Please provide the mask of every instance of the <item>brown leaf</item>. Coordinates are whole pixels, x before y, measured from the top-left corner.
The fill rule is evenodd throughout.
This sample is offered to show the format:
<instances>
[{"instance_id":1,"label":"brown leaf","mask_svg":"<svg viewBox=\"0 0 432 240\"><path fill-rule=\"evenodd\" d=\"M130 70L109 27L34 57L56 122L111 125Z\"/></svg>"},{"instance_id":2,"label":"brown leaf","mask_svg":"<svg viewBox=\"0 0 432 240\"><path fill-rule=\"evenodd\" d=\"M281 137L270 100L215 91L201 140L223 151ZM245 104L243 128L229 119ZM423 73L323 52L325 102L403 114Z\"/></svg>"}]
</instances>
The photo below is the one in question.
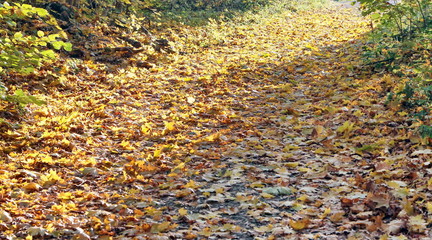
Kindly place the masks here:
<instances>
[{"instance_id":1,"label":"brown leaf","mask_svg":"<svg viewBox=\"0 0 432 240\"><path fill-rule=\"evenodd\" d=\"M27 184L23 186L23 188L26 193L30 193L38 191L42 188L41 187L39 184L32 182Z\"/></svg>"},{"instance_id":2,"label":"brown leaf","mask_svg":"<svg viewBox=\"0 0 432 240\"><path fill-rule=\"evenodd\" d=\"M342 221L343 217L344 217L345 213L344 211L336 211L338 212L334 212L329 218L331 221L335 223L338 222Z\"/></svg>"}]
</instances>

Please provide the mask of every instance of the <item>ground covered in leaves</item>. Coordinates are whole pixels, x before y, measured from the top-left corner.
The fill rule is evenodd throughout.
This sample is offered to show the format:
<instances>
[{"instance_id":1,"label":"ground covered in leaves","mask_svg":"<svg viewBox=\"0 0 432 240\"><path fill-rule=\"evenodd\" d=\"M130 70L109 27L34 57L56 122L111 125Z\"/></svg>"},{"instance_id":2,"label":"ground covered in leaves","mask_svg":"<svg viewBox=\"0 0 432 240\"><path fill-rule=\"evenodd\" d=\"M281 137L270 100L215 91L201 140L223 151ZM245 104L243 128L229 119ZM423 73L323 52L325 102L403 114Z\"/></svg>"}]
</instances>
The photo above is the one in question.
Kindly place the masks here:
<instances>
[{"instance_id":1,"label":"ground covered in leaves","mask_svg":"<svg viewBox=\"0 0 432 240\"><path fill-rule=\"evenodd\" d=\"M21 87L34 89L49 103L44 106L29 106L22 118L10 113L1 113L11 122L2 124L0 180L0 230L2 237L12 239L294 239L431 239L432 205L431 150L424 148L422 140L410 129L416 127L406 120L406 113L391 105L384 107L385 92L399 82L396 76L378 74L373 75L363 68L360 58L364 34L370 30L368 21L361 17L355 9L336 4L329 7L307 12L288 12L254 23L233 25L215 22L206 29L184 27L167 29L164 34L171 41L176 43L177 52L164 56L161 61L145 68L126 64L110 67L92 62L68 59L54 72L40 72L38 76L46 82L29 82Z\"/></svg>"}]
</instances>

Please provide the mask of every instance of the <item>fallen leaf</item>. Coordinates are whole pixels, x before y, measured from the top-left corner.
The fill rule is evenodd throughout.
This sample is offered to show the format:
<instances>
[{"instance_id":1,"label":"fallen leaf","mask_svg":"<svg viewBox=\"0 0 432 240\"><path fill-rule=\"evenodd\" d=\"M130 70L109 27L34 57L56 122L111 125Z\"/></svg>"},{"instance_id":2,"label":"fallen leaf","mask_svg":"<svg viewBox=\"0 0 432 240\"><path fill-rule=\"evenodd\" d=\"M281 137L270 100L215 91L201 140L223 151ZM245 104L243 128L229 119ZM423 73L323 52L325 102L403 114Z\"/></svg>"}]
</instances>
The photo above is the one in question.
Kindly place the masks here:
<instances>
[{"instance_id":1,"label":"fallen leaf","mask_svg":"<svg viewBox=\"0 0 432 240\"><path fill-rule=\"evenodd\" d=\"M1 210L0 213L0 220L6 223L11 223L13 220L9 213L3 210Z\"/></svg>"},{"instance_id":2,"label":"fallen leaf","mask_svg":"<svg viewBox=\"0 0 432 240\"><path fill-rule=\"evenodd\" d=\"M166 221L158 224L153 224L150 230L151 233L160 233L164 232L168 230L171 224L170 222Z\"/></svg>"},{"instance_id":3,"label":"fallen leaf","mask_svg":"<svg viewBox=\"0 0 432 240\"><path fill-rule=\"evenodd\" d=\"M422 215L417 215L415 216L411 216L408 221L408 228L412 231L418 233L424 233L427 229L427 223L425 219L424 220Z\"/></svg>"},{"instance_id":4,"label":"fallen leaf","mask_svg":"<svg viewBox=\"0 0 432 240\"><path fill-rule=\"evenodd\" d=\"M184 216L188 214L188 211L186 209L182 208L181 207L178 211L180 215L180 216Z\"/></svg>"},{"instance_id":5,"label":"fallen leaf","mask_svg":"<svg viewBox=\"0 0 432 240\"><path fill-rule=\"evenodd\" d=\"M273 195L273 196L290 195L292 191L291 190L290 188L286 187L269 187L271 188L267 188L263 189L263 192L267 194Z\"/></svg>"},{"instance_id":6,"label":"fallen leaf","mask_svg":"<svg viewBox=\"0 0 432 240\"><path fill-rule=\"evenodd\" d=\"M308 228L309 224L310 224L310 220L307 218L302 218L304 219L296 220L291 220L290 219L289 224L293 229L297 231L302 230L306 228Z\"/></svg>"}]
</instances>

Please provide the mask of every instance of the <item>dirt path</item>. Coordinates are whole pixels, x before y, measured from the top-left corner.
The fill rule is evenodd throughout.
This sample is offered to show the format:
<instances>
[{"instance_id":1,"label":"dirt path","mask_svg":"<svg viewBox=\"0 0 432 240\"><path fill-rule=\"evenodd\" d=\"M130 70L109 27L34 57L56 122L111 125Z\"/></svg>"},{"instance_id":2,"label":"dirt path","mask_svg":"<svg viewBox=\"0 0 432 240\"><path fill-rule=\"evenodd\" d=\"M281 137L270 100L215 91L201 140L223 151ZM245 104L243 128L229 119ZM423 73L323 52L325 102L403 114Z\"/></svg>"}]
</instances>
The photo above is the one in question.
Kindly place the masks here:
<instances>
[{"instance_id":1,"label":"dirt path","mask_svg":"<svg viewBox=\"0 0 432 240\"><path fill-rule=\"evenodd\" d=\"M361 18L354 8L341 4L329 9L288 16L257 26L249 37L233 39L239 47L232 46L212 50L203 54L213 54L212 59L224 59L228 65L233 61L239 61L244 72L231 75L234 80L248 84L240 90L231 90L238 104L236 113L244 125L238 133L235 128L224 134L227 138L238 138L236 144L221 154L222 158L217 165L218 169L193 178L198 188L182 199L167 197L170 206L185 209L189 213L182 218L177 234L183 232L184 236L214 239L375 239L386 234L398 235L402 233L427 234L426 223L418 212L410 209L413 200L405 200L413 195L401 193L409 184L409 169L394 160L406 157L403 141L394 140L399 133L402 140L407 136L397 129L399 117L382 106L383 88L392 83L390 79L362 75L360 56L362 35L368 31L368 23ZM418 224L409 222L416 215L419 220ZM404 172L404 177L395 175Z\"/></svg>"},{"instance_id":2,"label":"dirt path","mask_svg":"<svg viewBox=\"0 0 432 240\"><path fill-rule=\"evenodd\" d=\"M248 84L239 90L232 90L239 105L236 113L247 127L225 133L228 138L238 137L236 145L223 153L217 169L193 179L199 187L190 195L181 200L175 197L167 197L168 205L186 209L190 215L185 215L180 226L186 235L212 239L345 239L366 239L374 236L365 228L373 228L375 213L361 204L354 214L348 209L353 203L365 199L368 194L357 182L367 173L370 166L367 162L375 158L377 154L364 154L354 151L356 147L378 143L377 149L383 150L386 143L373 136L373 128L367 122L374 112L385 111L375 100L380 90L374 80L361 78L355 68L360 65L359 52L362 46L361 35L367 31L366 23L353 8L340 5L331 9L322 9L315 12L288 16L257 26L249 37L233 39L237 44L203 53L214 55L207 58L224 59L226 65L239 60L245 71L230 75L237 81Z\"/></svg>"}]
</instances>

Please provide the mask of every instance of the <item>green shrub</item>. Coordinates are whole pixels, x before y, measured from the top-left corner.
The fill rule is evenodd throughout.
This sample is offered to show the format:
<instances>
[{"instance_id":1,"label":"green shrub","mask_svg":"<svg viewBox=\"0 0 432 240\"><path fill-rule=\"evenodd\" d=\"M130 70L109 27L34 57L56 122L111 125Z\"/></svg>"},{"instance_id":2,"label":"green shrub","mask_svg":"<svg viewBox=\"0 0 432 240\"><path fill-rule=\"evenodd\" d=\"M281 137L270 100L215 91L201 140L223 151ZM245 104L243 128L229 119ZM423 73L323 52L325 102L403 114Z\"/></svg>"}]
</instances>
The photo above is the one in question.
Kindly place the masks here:
<instances>
[{"instance_id":1,"label":"green shrub","mask_svg":"<svg viewBox=\"0 0 432 240\"><path fill-rule=\"evenodd\" d=\"M35 68L40 67L42 63L56 58L55 50L65 49L70 52L72 45L59 39L67 37L57 24L56 20L44 9L40 8L36 8L27 4L20 4L16 3L12 6L6 2L0 5L0 76L15 72L22 74L26 74L34 72ZM26 95L22 90L18 89L12 94L8 94L7 89L0 80L0 98L1 100L17 104L19 106L30 103L42 104L43 102L30 95Z\"/></svg>"},{"instance_id":2,"label":"green shrub","mask_svg":"<svg viewBox=\"0 0 432 240\"><path fill-rule=\"evenodd\" d=\"M424 138L432 138L431 114L432 98L432 68L430 60L432 57L432 28L432 2L428 0L357 0L361 5L362 11L364 15L370 15L372 20L379 25L371 32L369 45L365 46L364 53L366 63L376 70L381 71L385 70L403 78L408 81L403 89L399 91L389 93L388 98L389 102L398 102L403 109L410 112L410 116L419 123L418 133Z\"/></svg>"},{"instance_id":3,"label":"green shrub","mask_svg":"<svg viewBox=\"0 0 432 240\"><path fill-rule=\"evenodd\" d=\"M0 73L7 71L15 71L21 73L30 73L34 71L35 67L39 67L43 62L56 58L54 50L46 48L48 45L57 50L63 48L66 50L71 50L72 45L59 39L67 37L65 33L60 30L54 18L50 16L46 9L36 8L27 4L16 4L13 7L6 2L0 5L0 26L2 27L0 31L0 62ZM42 30L34 30L34 28L27 32L23 32L24 29L23 24L32 22L41 23L51 31L47 34Z\"/></svg>"},{"instance_id":4,"label":"green shrub","mask_svg":"<svg viewBox=\"0 0 432 240\"><path fill-rule=\"evenodd\" d=\"M432 21L432 2L429 0L357 0L361 5L363 15L371 15L372 19L375 20L385 28L392 36L398 40L402 40L412 38L416 33L425 31L431 27Z\"/></svg>"}]
</instances>

